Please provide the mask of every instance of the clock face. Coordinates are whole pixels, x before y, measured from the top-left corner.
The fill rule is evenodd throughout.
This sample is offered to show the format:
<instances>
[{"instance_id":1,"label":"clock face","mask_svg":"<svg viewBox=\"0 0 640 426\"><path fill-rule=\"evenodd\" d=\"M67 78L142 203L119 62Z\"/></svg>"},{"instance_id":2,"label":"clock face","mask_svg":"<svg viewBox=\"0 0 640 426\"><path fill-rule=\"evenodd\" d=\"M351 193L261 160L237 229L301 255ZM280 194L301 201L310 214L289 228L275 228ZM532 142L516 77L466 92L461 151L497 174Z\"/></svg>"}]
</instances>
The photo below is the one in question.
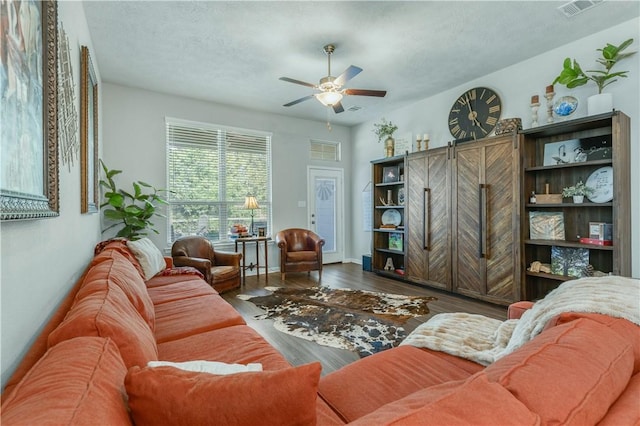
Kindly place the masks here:
<instances>
[{"instance_id":1,"label":"clock face","mask_svg":"<svg viewBox=\"0 0 640 426\"><path fill-rule=\"evenodd\" d=\"M448 121L450 132L455 139L479 139L488 136L494 129L501 115L501 101L499 97L493 90L483 87L476 87L465 92L456 100L451 108Z\"/></svg>"}]
</instances>

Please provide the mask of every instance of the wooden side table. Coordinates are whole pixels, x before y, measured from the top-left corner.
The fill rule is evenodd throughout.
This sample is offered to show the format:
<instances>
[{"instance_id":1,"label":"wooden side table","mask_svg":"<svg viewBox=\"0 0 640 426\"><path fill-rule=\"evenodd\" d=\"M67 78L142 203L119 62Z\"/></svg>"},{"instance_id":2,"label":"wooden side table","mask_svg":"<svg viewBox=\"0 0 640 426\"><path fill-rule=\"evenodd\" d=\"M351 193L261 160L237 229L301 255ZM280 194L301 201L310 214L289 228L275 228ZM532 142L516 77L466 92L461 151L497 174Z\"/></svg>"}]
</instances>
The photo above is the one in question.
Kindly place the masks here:
<instances>
[{"instance_id":1,"label":"wooden side table","mask_svg":"<svg viewBox=\"0 0 640 426\"><path fill-rule=\"evenodd\" d=\"M235 251L238 252L238 243L242 244L242 283L244 286L247 269L253 270L253 268L257 268L257 276L259 279L259 274L260 268L265 268L265 272L266 282L268 282L268 243L271 239L271 237L243 237L235 239ZM256 251L256 263L251 262L251 265L246 265L246 243L255 243ZM264 266L260 266L259 251L260 242L264 242Z\"/></svg>"}]
</instances>

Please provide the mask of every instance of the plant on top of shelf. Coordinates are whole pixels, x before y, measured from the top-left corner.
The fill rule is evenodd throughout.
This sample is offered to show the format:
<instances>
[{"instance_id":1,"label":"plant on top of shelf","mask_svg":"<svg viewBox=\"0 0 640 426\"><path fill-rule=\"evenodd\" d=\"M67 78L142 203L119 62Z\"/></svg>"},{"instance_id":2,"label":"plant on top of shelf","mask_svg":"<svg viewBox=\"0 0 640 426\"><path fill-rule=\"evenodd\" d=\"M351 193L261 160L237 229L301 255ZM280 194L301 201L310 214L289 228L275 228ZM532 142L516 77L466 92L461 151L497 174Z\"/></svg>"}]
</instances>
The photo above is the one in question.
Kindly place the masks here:
<instances>
[{"instance_id":1,"label":"plant on top of shelf","mask_svg":"<svg viewBox=\"0 0 640 426\"><path fill-rule=\"evenodd\" d=\"M602 52L602 58L595 59L598 63L604 66L605 70L587 70L583 71L581 67L575 59L566 58L563 64L563 68L552 84L560 83L570 89L584 85L590 81L594 81L598 88L598 94L601 94L604 88L613 82L617 81L616 77L621 77L626 78L629 71L610 72L617 62L636 53L636 52L621 53L634 42L632 38L625 41L618 46L607 43L606 47L596 50Z\"/></svg>"},{"instance_id":2,"label":"plant on top of shelf","mask_svg":"<svg viewBox=\"0 0 640 426\"><path fill-rule=\"evenodd\" d=\"M157 211L157 204L167 204L166 200L160 197L159 193L168 191L156 188L142 181L133 182L134 193L130 193L122 189L118 189L112 177L123 172L120 170L109 170L105 164L100 160L106 180L100 180L100 186L106 188L104 195L105 200L99 207L109 207L103 210L104 218L113 223L103 230L102 233L121 224L122 228L117 232L116 237L122 237L132 240L137 240L147 235L147 229L159 234L151 220L153 216L166 217ZM143 193L143 188L151 188L148 193Z\"/></svg>"},{"instance_id":3,"label":"plant on top of shelf","mask_svg":"<svg viewBox=\"0 0 640 426\"><path fill-rule=\"evenodd\" d=\"M582 196L586 196L590 195L594 192L593 188L589 187L581 181L580 181L575 185L563 188L562 192L562 196L565 197Z\"/></svg>"},{"instance_id":4,"label":"plant on top of shelf","mask_svg":"<svg viewBox=\"0 0 640 426\"><path fill-rule=\"evenodd\" d=\"M374 124L374 128L373 132L378 136L378 143L387 137L392 138L394 132L398 130L398 127L391 122L387 122L383 117L381 123Z\"/></svg>"}]
</instances>

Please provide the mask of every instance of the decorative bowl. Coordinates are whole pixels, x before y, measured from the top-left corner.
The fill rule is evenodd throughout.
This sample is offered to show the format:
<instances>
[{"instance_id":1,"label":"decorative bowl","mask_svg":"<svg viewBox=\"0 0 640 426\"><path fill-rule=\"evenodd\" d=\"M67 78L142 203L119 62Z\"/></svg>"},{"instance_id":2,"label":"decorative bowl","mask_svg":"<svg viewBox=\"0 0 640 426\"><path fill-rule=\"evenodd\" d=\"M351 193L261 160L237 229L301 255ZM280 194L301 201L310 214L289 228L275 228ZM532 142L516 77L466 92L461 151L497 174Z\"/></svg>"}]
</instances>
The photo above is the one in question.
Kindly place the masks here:
<instances>
[{"instance_id":1,"label":"decorative bowl","mask_svg":"<svg viewBox=\"0 0 640 426\"><path fill-rule=\"evenodd\" d=\"M553 110L556 115L560 117L568 117L573 114L576 110L578 105L578 101L575 97L571 96L563 96L554 103Z\"/></svg>"}]
</instances>

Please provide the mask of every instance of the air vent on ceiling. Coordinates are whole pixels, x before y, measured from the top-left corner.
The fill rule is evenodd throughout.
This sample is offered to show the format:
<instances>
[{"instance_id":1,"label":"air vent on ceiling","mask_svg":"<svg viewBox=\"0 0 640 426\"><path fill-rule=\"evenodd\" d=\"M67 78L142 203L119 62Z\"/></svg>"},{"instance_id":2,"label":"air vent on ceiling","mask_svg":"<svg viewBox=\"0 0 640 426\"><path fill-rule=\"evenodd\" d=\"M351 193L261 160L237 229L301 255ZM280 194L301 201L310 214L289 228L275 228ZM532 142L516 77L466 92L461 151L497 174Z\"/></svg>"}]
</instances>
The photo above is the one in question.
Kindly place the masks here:
<instances>
[{"instance_id":1,"label":"air vent on ceiling","mask_svg":"<svg viewBox=\"0 0 640 426\"><path fill-rule=\"evenodd\" d=\"M348 107L347 111L353 111L351 112L357 111L363 108L359 106L353 106L349 108Z\"/></svg>"},{"instance_id":2,"label":"air vent on ceiling","mask_svg":"<svg viewBox=\"0 0 640 426\"><path fill-rule=\"evenodd\" d=\"M576 15L594 7L602 3L605 0L574 0L557 8L562 13L568 18L574 17Z\"/></svg>"}]
</instances>

